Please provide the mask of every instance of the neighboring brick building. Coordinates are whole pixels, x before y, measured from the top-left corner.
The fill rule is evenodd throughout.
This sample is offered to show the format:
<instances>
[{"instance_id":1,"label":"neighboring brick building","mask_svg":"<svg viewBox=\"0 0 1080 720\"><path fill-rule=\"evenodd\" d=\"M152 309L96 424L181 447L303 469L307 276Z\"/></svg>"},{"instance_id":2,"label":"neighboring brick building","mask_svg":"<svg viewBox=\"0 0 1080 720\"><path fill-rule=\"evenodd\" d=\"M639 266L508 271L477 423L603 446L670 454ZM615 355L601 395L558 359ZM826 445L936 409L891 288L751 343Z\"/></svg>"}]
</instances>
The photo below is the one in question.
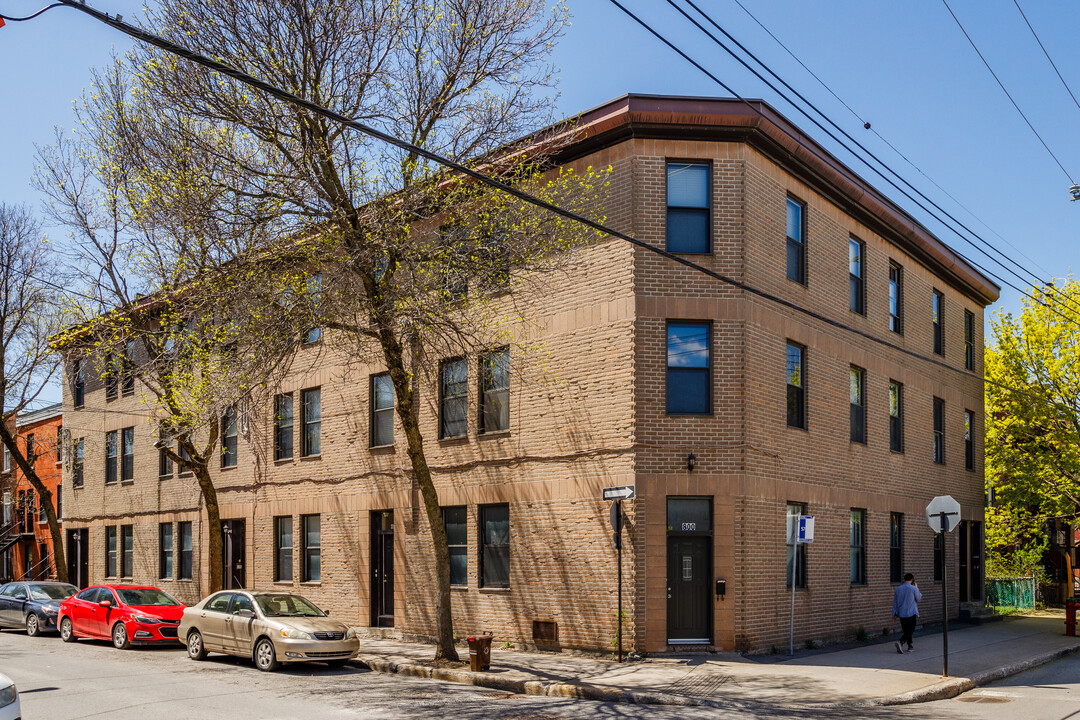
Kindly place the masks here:
<instances>
[{"instance_id":1,"label":"neighboring brick building","mask_svg":"<svg viewBox=\"0 0 1080 720\"><path fill-rule=\"evenodd\" d=\"M778 303L611 238L580 251L570 273L553 275L545 292L517 300L533 323L507 354L448 361L421 401L423 430L452 545L455 623L460 635L485 629L517 644L609 650L615 634L616 568L602 487L635 484L637 497L626 504L624 645L651 653L691 644L732 650L786 643L790 597L784 570L798 556L796 641L837 637L891 625L891 596L897 573L912 571L923 581L925 619L940 616L940 598L924 506L935 495L950 493L963 505L962 535L947 538L953 601L978 598L981 586L983 309L999 290L931 234L764 103L705 99L626 96L584 114L582 138L559 159L576 167L612 167L607 223L788 303ZM280 390L292 402L294 425L247 428L238 441L234 466L216 472L232 583L296 588L348 622L410 636L432 633L431 568L426 521L401 442L382 436L378 367L359 370L311 347L314 369L292 376ZM196 484L162 465L138 391L107 403L103 385L85 366L79 403L69 362L64 405L69 424L82 479L68 494L65 523L93 582L119 576L161 585L188 601L199 599L206 575L205 528ZM816 515L817 541L797 551L787 545L789 513ZM508 416L483 429L480 395L508 402ZM305 457L304 436L318 437L320 453ZM302 409L318 402L318 421L305 422ZM292 451L275 460L275 432ZM105 483L106 462L121 469L115 482Z\"/></svg>"},{"instance_id":2,"label":"neighboring brick building","mask_svg":"<svg viewBox=\"0 0 1080 720\"><path fill-rule=\"evenodd\" d=\"M55 579L56 575L52 537L37 493L5 449L3 470L10 473L10 484L3 490L7 535L7 542L0 538L0 547L6 547L6 557L0 560L0 577L10 577L14 579ZM62 405L58 402L40 410L18 414L16 422L17 439L26 457L32 458L37 476L52 494L60 517L62 509L62 472L59 437L62 430Z\"/></svg>"}]
</instances>

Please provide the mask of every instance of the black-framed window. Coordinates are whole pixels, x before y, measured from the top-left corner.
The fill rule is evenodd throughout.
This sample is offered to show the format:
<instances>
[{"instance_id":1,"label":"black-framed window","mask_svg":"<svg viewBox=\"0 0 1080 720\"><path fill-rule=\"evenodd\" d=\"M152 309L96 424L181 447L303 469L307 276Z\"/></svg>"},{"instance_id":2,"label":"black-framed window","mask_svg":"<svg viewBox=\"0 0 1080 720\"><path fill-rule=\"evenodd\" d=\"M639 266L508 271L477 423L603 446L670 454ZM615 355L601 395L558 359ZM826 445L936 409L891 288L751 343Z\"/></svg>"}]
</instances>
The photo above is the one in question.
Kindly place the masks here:
<instances>
[{"instance_id":1,"label":"black-framed window","mask_svg":"<svg viewBox=\"0 0 1080 720\"><path fill-rule=\"evenodd\" d=\"M786 203L787 263L787 279L806 285L805 218L806 205L788 196Z\"/></svg>"},{"instance_id":2,"label":"black-framed window","mask_svg":"<svg viewBox=\"0 0 1080 720\"><path fill-rule=\"evenodd\" d=\"M302 582L321 582L321 515L301 515L302 543Z\"/></svg>"},{"instance_id":3,"label":"black-framed window","mask_svg":"<svg viewBox=\"0 0 1080 720\"><path fill-rule=\"evenodd\" d=\"M902 583L903 573L903 513L892 512L890 515L890 582L895 583Z\"/></svg>"},{"instance_id":4,"label":"black-framed window","mask_svg":"<svg viewBox=\"0 0 1080 720\"><path fill-rule=\"evenodd\" d=\"M294 421L293 398L292 393L278 394L275 398L275 420L274 424L275 460L284 460L293 458L294 440Z\"/></svg>"},{"instance_id":5,"label":"black-framed window","mask_svg":"<svg viewBox=\"0 0 1080 720\"><path fill-rule=\"evenodd\" d=\"M480 408L479 421L479 433L506 431L510 426L509 400L510 392L510 352L508 346L482 354L479 359Z\"/></svg>"},{"instance_id":6,"label":"black-framed window","mask_svg":"<svg viewBox=\"0 0 1080 720\"><path fill-rule=\"evenodd\" d=\"M853 237L849 237L849 306L851 311L861 314L866 314L865 293L864 261L865 255L865 243Z\"/></svg>"},{"instance_id":7,"label":"black-framed window","mask_svg":"<svg viewBox=\"0 0 1080 720\"><path fill-rule=\"evenodd\" d=\"M394 422L395 390L390 373L383 373L370 376L370 447L390 446L394 443Z\"/></svg>"},{"instance_id":8,"label":"black-framed window","mask_svg":"<svg viewBox=\"0 0 1080 720\"><path fill-rule=\"evenodd\" d=\"M898 334L903 334L903 267L890 261L889 272L889 330Z\"/></svg>"},{"instance_id":9,"label":"black-framed window","mask_svg":"<svg viewBox=\"0 0 1080 720\"><path fill-rule=\"evenodd\" d=\"M943 582L944 577L943 564L941 552L944 541L944 534L939 532L934 534L933 547L933 555L934 559L933 572L934 582Z\"/></svg>"},{"instance_id":10,"label":"black-framed window","mask_svg":"<svg viewBox=\"0 0 1080 720\"><path fill-rule=\"evenodd\" d=\"M105 526L105 577L110 578L117 577L117 530L116 526Z\"/></svg>"},{"instance_id":11,"label":"black-framed window","mask_svg":"<svg viewBox=\"0 0 1080 720\"><path fill-rule=\"evenodd\" d=\"M57 426L55 450L56 448L56 462L60 464L63 460L63 424Z\"/></svg>"},{"instance_id":12,"label":"black-framed window","mask_svg":"<svg viewBox=\"0 0 1080 720\"><path fill-rule=\"evenodd\" d=\"M83 487L84 477L84 438L72 439L72 483L73 487L79 488Z\"/></svg>"},{"instance_id":13,"label":"black-framed window","mask_svg":"<svg viewBox=\"0 0 1080 720\"><path fill-rule=\"evenodd\" d=\"M106 354L104 371L105 397L106 401L109 402L116 400L118 396L119 380L120 371L117 356L113 353Z\"/></svg>"},{"instance_id":14,"label":"black-framed window","mask_svg":"<svg viewBox=\"0 0 1080 720\"><path fill-rule=\"evenodd\" d=\"M176 453L182 461L190 461L191 457L187 450L181 443L178 438L176 446ZM178 470L178 476L181 477L191 476L193 474L191 469L181 464Z\"/></svg>"},{"instance_id":15,"label":"black-framed window","mask_svg":"<svg viewBox=\"0 0 1080 720\"><path fill-rule=\"evenodd\" d=\"M932 300L933 348L935 354L944 355L944 296L942 292L934 290Z\"/></svg>"},{"instance_id":16,"label":"black-framed window","mask_svg":"<svg viewBox=\"0 0 1080 720\"><path fill-rule=\"evenodd\" d=\"M972 312L965 310L964 315L965 353L965 368L969 370L974 370L974 360L975 362L974 349L975 317Z\"/></svg>"},{"instance_id":17,"label":"black-framed window","mask_svg":"<svg viewBox=\"0 0 1080 720\"><path fill-rule=\"evenodd\" d=\"M856 443L867 443L867 422L865 385L866 381L866 371L856 366L849 366L850 440Z\"/></svg>"},{"instance_id":18,"label":"black-framed window","mask_svg":"<svg viewBox=\"0 0 1080 720\"><path fill-rule=\"evenodd\" d=\"M105 484L112 484L117 482L118 460L118 431L110 431L105 434Z\"/></svg>"},{"instance_id":19,"label":"black-framed window","mask_svg":"<svg viewBox=\"0 0 1080 720\"><path fill-rule=\"evenodd\" d=\"M81 359L72 361L72 393L73 407L76 409L83 408L85 400L85 383L84 362Z\"/></svg>"},{"instance_id":20,"label":"black-framed window","mask_svg":"<svg viewBox=\"0 0 1080 720\"><path fill-rule=\"evenodd\" d=\"M454 586L467 586L468 565L467 542L467 508L463 506L443 507L443 517L449 551L450 565L450 584Z\"/></svg>"},{"instance_id":21,"label":"black-framed window","mask_svg":"<svg viewBox=\"0 0 1080 720\"><path fill-rule=\"evenodd\" d=\"M221 468L231 468L237 465L238 438L237 425L237 414L235 408L229 407L223 415L221 421Z\"/></svg>"},{"instance_id":22,"label":"black-framed window","mask_svg":"<svg viewBox=\"0 0 1080 720\"><path fill-rule=\"evenodd\" d=\"M786 564L786 587L790 589L792 585L792 575L794 570L796 588L807 588L807 563L806 544L797 542L799 516L807 514L807 507L805 503L788 502L786 506L786 546L787 551Z\"/></svg>"},{"instance_id":23,"label":"black-framed window","mask_svg":"<svg viewBox=\"0 0 1080 720\"><path fill-rule=\"evenodd\" d=\"M134 394L135 358L135 341L128 341L125 346L121 363L121 392L122 396L130 396Z\"/></svg>"},{"instance_id":24,"label":"black-framed window","mask_svg":"<svg viewBox=\"0 0 1080 720\"><path fill-rule=\"evenodd\" d=\"M508 588L510 573L510 524L508 504L480 506L482 553L480 567L480 586L492 588Z\"/></svg>"},{"instance_id":25,"label":"black-framed window","mask_svg":"<svg viewBox=\"0 0 1080 720\"><path fill-rule=\"evenodd\" d=\"M166 449L173 441L172 437L164 427L160 427L158 433L159 455L159 479L171 478L173 474L174 464Z\"/></svg>"},{"instance_id":26,"label":"black-framed window","mask_svg":"<svg viewBox=\"0 0 1080 720\"><path fill-rule=\"evenodd\" d=\"M125 482L134 480L134 427L121 429L121 481Z\"/></svg>"},{"instance_id":27,"label":"black-framed window","mask_svg":"<svg viewBox=\"0 0 1080 720\"><path fill-rule=\"evenodd\" d=\"M32 466L35 461L35 433L27 433L25 437L26 461Z\"/></svg>"},{"instance_id":28,"label":"black-framed window","mask_svg":"<svg viewBox=\"0 0 1080 720\"><path fill-rule=\"evenodd\" d=\"M58 521L62 521L62 485L58 484L56 488L55 494L56 502L56 513Z\"/></svg>"},{"instance_id":29,"label":"black-framed window","mask_svg":"<svg viewBox=\"0 0 1080 720\"><path fill-rule=\"evenodd\" d=\"M311 313L313 317L318 317L322 300L322 274L315 274L308 278L306 290L311 307ZM304 337L304 343L313 343L319 341L322 335L322 330L321 326L314 326L306 331Z\"/></svg>"},{"instance_id":30,"label":"black-framed window","mask_svg":"<svg viewBox=\"0 0 1080 720\"><path fill-rule=\"evenodd\" d=\"M46 503L43 497L39 496L38 499L38 522L39 524L47 522L47 516Z\"/></svg>"},{"instance_id":31,"label":"black-framed window","mask_svg":"<svg viewBox=\"0 0 1080 720\"><path fill-rule=\"evenodd\" d=\"M865 585L867 581L866 560L866 509L851 508L849 518L850 554L850 582L854 585Z\"/></svg>"},{"instance_id":32,"label":"black-framed window","mask_svg":"<svg viewBox=\"0 0 1080 720\"><path fill-rule=\"evenodd\" d=\"M121 569L122 577L127 578L133 577L133 559L134 555L133 540L133 525L120 525L121 551Z\"/></svg>"},{"instance_id":33,"label":"black-framed window","mask_svg":"<svg viewBox=\"0 0 1080 720\"><path fill-rule=\"evenodd\" d=\"M671 414L707 414L711 412L711 325L706 322L677 322L669 321L667 325L666 372L666 413Z\"/></svg>"},{"instance_id":34,"label":"black-framed window","mask_svg":"<svg viewBox=\"0 0 1080 720\"><path fill-rule=\"evenodd\" d=\"M173 523L159 523L159 578L169 580L173 579L174 558Z\"/></svg>"},{"instance_id":35,"label":"black-framed window","mask_svg":"<svg viewBox=\"0 0 1080 720\"><path fill-rule=\"evenodd\" d=\"M933 426L934 430L933 441L933 462L940 464L945 464L945 403L943 399L934 396L933 401Z\"/></svg>"},{"instance_id":36,"label":"black-framed window","mask_svg":"<svg viewBox=\"0 0 1080 720\"><path fill-rule=\"evenodd\" d=\"M965 462L965 468L968 470L975 470L974 424L974 412L970 410L965 410L964 417Z\"/></svg>"},{"instance_id":37,"label":"black-framed window","mask_svg":"<svg viewBox=\"0 0 1080 720\"><path fill-rule=\"evenodd\" d=\"M307 457L321 454L321 387L301 390L302 419L301 434L301 455Z\"/></svg>"},{"instance_id":38,"label":"black-framed window","mask_svg":"<svg viewBox=\"0 0 1080 720\"><path fill-rule=\"evenodd\" d=\"M274 580L280 582L291 582L293 578L293 516L279 516L274 518L275 557Z\"/></svg>"},{"instance_id":39,"label":"black-framed window","mask_svg":"<svg viewBox=\"0 0 1080 720\"><path fill-rule=\"evenodd\" d=\"M192 578L193 563L193 545L192 522L187 521L177 523L177 529L179 552L179 564L177 578L183 580Z\"/></svg>"},{"instance_id":40,"label":"black-framed window","mask_svg":"<svg viewBox=\"0 0 1080 720\"><path fill-rule=\"evenodd\" d=\"M440 439L462 437L467 435L467 409L468 395L467 362L464 358L455 358L444 361L440 367L440 401L439 434Z\"/></svg>"},{"instance_id":41,"label":"black-framed window","mask_svg":"<svg viewBox=\"0 0 1080 720\"><path fill-rule=\"evenodd\" d=\"M786 349L787 392L787 426L805 429L807 424L806 415L805 388L805 347L796 343L788 342Z\"/></svg>"},{"instance_id":42,"label":"black-framed window","mask_svg":"<svg viewBox=\"0 0 1080 720\"><path fill-rule=\"evenodd\" d=\"M711 252L710 209L710 165L705 163L669 163L667 165L667 187L666 248L669 252L687 254L706 254Z\"/></svg>"},{"instance_id":43,"label":"black-framed window","mask_svg":"<svg viewBox=\"0 0 1080 720\"><path fill-rule=\"evenodd\" d=\"M903 384L890 379L889 390L889 417L890 449L895 452L904 452L904 411Z\"/></svg>"}]
</instances>

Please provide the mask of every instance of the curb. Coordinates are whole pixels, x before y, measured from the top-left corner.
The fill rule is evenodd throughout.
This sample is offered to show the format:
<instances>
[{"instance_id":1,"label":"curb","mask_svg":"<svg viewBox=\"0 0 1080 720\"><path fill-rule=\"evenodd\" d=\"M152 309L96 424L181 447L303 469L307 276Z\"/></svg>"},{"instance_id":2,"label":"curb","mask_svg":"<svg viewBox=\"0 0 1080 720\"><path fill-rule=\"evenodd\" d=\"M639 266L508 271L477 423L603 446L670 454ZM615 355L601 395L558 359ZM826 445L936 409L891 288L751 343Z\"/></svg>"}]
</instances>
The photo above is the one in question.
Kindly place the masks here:
<instances>
[{"instance_id":1,"label":"curb","mask_svg":"<svg viewBox=\"0 0 1080 720\"><path fill-rule=\"evenodd\" d=\"M643 705L700 706L731 709L731 701L696 698L661 692L633 691L581 683L558 681L538 681L518 680L464 670L439 668L358 656L353 662L376 672L471 685L524 695L559 697ZM1044 653L996 669L979 672L969 677L947 679L907 693L857 701L815 704L799 703L797 707L806 709L823 708L858 708L914 704L953 698L976 687L1009 677L1063 658L1080 651L1080 644Z\"/></svg>"}]
</instances>

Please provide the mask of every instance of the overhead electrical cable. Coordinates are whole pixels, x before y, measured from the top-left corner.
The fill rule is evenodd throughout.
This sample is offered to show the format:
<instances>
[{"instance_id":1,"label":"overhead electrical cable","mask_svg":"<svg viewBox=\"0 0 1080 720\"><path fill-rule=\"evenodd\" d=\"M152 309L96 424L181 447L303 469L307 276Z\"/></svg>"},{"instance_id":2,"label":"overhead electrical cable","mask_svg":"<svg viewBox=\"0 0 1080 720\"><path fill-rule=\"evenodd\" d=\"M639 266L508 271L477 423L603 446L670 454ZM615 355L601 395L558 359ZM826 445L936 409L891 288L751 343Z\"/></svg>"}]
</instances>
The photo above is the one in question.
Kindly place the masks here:
<instances>
[{"instance_id":1,"label":"overhead electrical cable","mask_svg":"<svg viewBox=\"0 0 1080 720\"><path fill-rule=\"evenodd\" d=\"M647 251L661 256L751 295L892 350L966 377L972 377L971 372L909 349L737 280L597 222L536 197L434 152L393 136L267 83L237 69L176 44L74 0L61 0L60 5L76 9L123 33L262 91L268 94L397 147L411 152L526 202ZM1016 393L1023 391L1001 386ZM987 378L982 378L987 382L1000 385Z\"/></svg>"},{"instance_id":2,"label":"overhead electrical cable","mask_svg":"<svg viewBox=\"0 0 1080 720\"><path fill-rule=\"evenodd\" d=\"M1013 0L1014 3L1032 34L1063 85L1076 105L1080 110L1080 103L1060 72L1037 33L1019 4L1017 0Z\"/></svg>"}]
</instances>

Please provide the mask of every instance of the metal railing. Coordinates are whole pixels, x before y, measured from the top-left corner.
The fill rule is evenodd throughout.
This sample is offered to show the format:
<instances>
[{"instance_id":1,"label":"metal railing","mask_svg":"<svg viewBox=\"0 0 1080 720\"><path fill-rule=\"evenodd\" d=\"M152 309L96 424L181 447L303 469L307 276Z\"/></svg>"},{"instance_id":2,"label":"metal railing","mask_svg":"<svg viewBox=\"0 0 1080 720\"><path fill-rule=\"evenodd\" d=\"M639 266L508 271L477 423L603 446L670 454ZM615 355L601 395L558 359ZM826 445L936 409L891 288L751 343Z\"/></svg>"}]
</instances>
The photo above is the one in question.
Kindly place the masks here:
<instances>
[{"instance_id":1,"label":"metal railing","mask_svg":"<svg viewBox=\"0 0 1080 720\"><path fill-rule=\"evenodd\" d=\"M55 579L56 575L52 560L54 553L48 553L36 563L29 568L22 571L22 575L15 579L24 581L37 580L46 580ZM38 575L44 571L43 577Z\"/></svg>"}]
</instances>

